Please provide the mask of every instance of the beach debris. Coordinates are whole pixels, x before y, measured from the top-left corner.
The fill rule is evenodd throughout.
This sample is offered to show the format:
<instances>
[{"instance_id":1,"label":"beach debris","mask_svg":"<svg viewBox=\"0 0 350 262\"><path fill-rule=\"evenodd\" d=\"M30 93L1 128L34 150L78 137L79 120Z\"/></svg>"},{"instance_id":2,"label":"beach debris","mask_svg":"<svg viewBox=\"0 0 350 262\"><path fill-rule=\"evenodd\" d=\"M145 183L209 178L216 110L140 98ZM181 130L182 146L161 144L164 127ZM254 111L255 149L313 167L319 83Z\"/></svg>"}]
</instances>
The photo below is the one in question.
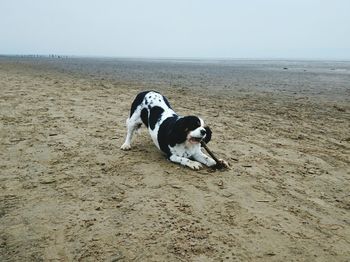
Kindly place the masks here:
<instances>
[{"instance_id":1,"label":"beach debris","mask_svg":"<svg viewBox=\"0 0 350 262\"><path fill-rule=\"evenodd\" d=\"M227 197L227 198L232 196L234 194L226 190L222 192L222 196Z\"/></svg>"},{"instance_id":2,"label":"beach debris","mask_svg":"<svg viewBox=\"0 0 350 262\"><path fill-rule=\"evenodd\" d=\"M40 184L51 184L56 182L56 179L55 178L47 177L48 178L44 178L39 181Z\"/></svg>"},{"instance_id":3,"label":"beach debris","mask_svg":"<svg viewBox=\"0 0 350 262\"><path fill-rule=\"evenodd\" d=\"M341 107L337 105L334 105L333 107L340 112L345 112L346 111L345 108Z\"/></svg>"},{"instance_id":4,"label":"beach debris","mask_svg":"<svg viewBox=\"0 0 350 262\"><path fill-rule=\"evenodd\" d=\"M178 185L174 184L170 184L171 187L177 189L181 189L182 187Z\"/></svg>"},{"instance_id":5,"label":"beach debris","mask_svg":"<svg viewBox=\"0 0 350 262\"><path fill-rule=\"evenodd\" d=\"M12 138L14 139L10 139L11 144L12 143L19 142L26 140L28 138Z\"/></svg>"},{"instance_id":6,"label":"beach debris","mask_svg":"<svg viewBox=\"0 0 350 262\"><path fill-rule=\"evenodd\" d=\"M222 180L219 180L217 183L217 184L221 190L222 189L224 188L224 184Z\"/></svg>"},{"instance_id":7,"label":"beach debris","mask_svg":"<svg viewBox=\"0 0 350 262\"><path fill-rule=\"evenodd\" d=\"M112 254L111 261L111 262L115 262L120 261L125 259L125 257L122 253L122 252L119 251L117 252L113 255Z\"/></svg>"},{"instance_id":8,"label":"beach debris","mask_svg":"<svg viewBox=\"0 0 350 262\"><path fill-rule=\"evenodd\" d=\"M296 139L301 140L305 139L305 135L301 134L299 134L296 138Z\"/></svg>"}]
</instances>

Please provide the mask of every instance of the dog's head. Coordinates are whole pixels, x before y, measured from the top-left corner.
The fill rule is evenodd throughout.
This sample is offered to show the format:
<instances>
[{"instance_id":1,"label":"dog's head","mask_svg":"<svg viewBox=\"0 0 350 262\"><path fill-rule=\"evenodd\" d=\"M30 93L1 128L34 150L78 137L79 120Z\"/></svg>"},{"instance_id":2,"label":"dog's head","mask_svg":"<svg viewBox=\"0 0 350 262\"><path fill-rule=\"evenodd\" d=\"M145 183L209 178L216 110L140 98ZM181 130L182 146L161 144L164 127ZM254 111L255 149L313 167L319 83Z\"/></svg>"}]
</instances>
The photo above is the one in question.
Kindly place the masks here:
<instances>
[{"instance_id":1,"label":"dog's head","mask_svg":"<svg viewBox=\"0 0 350 262\"><path fill-rule=\"evenodd\" d=\"M199 144L202 140L207 144L211 139L212 133L209 127L205 125L203 120L196 116L187 116L178 119L174 125L174 126L170 133L170 144L171 146L182 143L187 141L191 144Z\"/></svg>"}]
</instances>

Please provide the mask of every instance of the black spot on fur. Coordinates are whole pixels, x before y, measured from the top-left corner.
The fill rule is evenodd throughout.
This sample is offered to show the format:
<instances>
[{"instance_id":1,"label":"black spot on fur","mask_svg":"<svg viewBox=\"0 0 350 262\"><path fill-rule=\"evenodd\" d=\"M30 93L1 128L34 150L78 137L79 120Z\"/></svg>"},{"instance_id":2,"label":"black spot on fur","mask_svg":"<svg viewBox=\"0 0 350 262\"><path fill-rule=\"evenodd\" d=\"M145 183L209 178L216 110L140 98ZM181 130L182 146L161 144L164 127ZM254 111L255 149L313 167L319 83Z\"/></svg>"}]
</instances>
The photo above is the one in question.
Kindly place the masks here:
<instances>
[{"instance_id":1,"label":"black spot on fur","mask_svg":"<svg viewBox=\"0 0 350 262\"><path fill-rule=\"evenodd\" d=\"M172 136L173 132L172 131L177 121L178 117L177 115L172 115L174 116L170 117L163 121L163 122L160 126L157 137L160 148L167 156L169 158L171 155L170 148L169 150L169 145L173 146L175 145L172 141Z\"/></svg>"},{"instance_id":2,"label":"black spot on fur","mask_svg":"<svg viewBox=\"0 0 350 262\"><path fill-rule=\"evenodd\" d=\"M144 123L147 128L148 126L148 111L145 107L143 110L142 108L141 115L141 119L143 123Z\"/></svg>"},{"instance_id":3,"label":"black spot on fur","mask_svg":"<svg viewBox=\"0 0 350 262\"><path fill-rule=\"evenodd\" d=\"M165 103L168 107L172 109L169 102L168 101L166 97L162 96Z\"/></svg>"},{"instance_id":4,"label":"black spot on fur","mask_svg":"<svg viewBox=\"0 0 350 262\"><path fill-rule=\"evenodd\" d=\"M184 126L185 126L187 130L191 131L196 129L197 128L201 126L201 123L198 117L196 116L187 116L183 118L184 122Z\"/></svg>"},{"instance_id":5,"label":"black spot on fur","mask_svg":"<svg viewBox=\"0 0 350 262\"><path fill-rule=\"evenodd\" d=\"M187 132L185 132L184 121L184 120L185 119L181 118L174 123L173 127L170 131L169 135L169 139L168 141L170 146L173 147L177 144L179 144L185 141L187 136Z\"/></svg>"},{"instance_id":6,"label":"black spot on fur","mask_svg":"<svg viewBox=\"0 0 350 262\"><path fill-rule=\"evenodd\" d=\"M212 136L212 132L210 128L207 126L204 127L206 131L206 135L204 139L205 144L206 143L210 143L208 142L210 141Z\"/></svg>"},{"instance_id":7,"label":"black spot on fur","mask_svg":"<svg viewBox=\"0 0 350 262\"><path fill-rule=\"evenodd\" d=\"M186 141L188 133L189 132L199 127L200 125L200 121L198 117L194 116L185 116L187 117L180 118L174 123L173 127L170 132L169 137L169 145L173 147L177 144L180 144Z\"/></svg>"},{"instance_id":8,"label":"black spot on fur","mask_svg":"<svg viewBox=\"0 0 350 262\"><path fill-rule=\"evenodd\" d=\"M148 92L149 94L149 91L146 91L139 93L134 100L131 107L130 116L130 118L135 111L138 106L142 104L143 100L145 97Z\"/></svg>"},{"instance_id":9,"label":"black spot on fur","mask_svg":"<svg viewBox=\"0 0 350 262\"><path fill-rule=\"evenodd\" d=\"M152 130L155 128L156 123L160 120L161 116L164 111L164 109L158 106L154 106L156 107L152 107L150 111L149 121L149 125Z\"/></svg>"}]
</instances>

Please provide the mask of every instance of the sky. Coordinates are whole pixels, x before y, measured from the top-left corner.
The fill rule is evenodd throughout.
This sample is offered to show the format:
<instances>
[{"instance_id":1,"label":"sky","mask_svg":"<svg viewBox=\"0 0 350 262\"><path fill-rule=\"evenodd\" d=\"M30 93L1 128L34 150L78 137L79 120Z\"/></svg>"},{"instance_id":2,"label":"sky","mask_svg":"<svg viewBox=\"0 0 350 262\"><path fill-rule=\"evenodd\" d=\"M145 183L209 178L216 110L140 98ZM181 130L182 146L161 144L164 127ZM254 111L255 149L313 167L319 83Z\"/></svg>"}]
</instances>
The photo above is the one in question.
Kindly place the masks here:
<instances>
[{"instance_id":1,"label":"sky","mask_svg":"<svg viewBox=\"0 0 350 262\"><path fill-rule=\"evenodd\" d=\"M0 0L0 54L56 54L61 55L160 58L249 58L331 59L350 60L350 0L171 0L23 0Z\"/></svg>"}]
</instances>

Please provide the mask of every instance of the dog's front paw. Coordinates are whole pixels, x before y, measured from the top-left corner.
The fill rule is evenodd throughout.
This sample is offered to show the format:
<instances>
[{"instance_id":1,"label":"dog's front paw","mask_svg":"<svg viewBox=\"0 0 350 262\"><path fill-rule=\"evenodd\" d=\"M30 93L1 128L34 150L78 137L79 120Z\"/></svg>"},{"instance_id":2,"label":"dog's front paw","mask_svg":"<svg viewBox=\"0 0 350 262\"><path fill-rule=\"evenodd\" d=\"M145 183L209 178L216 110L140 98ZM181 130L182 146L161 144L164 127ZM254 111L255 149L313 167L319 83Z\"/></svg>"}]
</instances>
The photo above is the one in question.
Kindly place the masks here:
<instances>
[{"instance_id":1,"label":"dog's front paw","mask_svg":"<svg viewBox=\"0 0 350 262\"><path fill-rule=\"evenodd\" d=\"M198 169L202 168L202 164L198 163L200 162L192 161L190 160L187 164L187 166L194 170L200 170Z\"/></svg>"},{"instance_id":2,"label":"dog's front paw","mask_svg":"<svg viewBox=\"0 0 350 262\"><path fill-rule=\"evenodd\" d=\"M121 147L122 150L130 150L131 148L130 144L128 144L124 143Z\"/></svg>"}]
</instances>

